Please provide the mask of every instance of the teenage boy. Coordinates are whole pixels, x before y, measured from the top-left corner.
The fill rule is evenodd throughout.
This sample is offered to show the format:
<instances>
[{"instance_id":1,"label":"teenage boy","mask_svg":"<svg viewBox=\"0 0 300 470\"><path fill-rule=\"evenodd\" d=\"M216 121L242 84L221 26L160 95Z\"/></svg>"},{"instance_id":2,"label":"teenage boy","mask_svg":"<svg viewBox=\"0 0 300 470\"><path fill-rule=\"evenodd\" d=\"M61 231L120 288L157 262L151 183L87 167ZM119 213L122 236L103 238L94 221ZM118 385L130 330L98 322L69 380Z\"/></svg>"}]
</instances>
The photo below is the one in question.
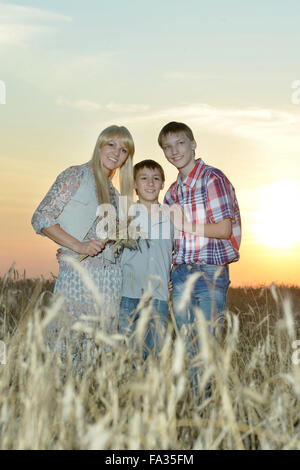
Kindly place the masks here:
<instances>
[{"instance_id":1,"label":"teenage boy","mask_svg":"<svg viewBox=\"0 0 300 470\"><path fill-rule=\"evenodd\" d=\"M191 129L183 123L171 122L164 126L159 135L158 141L168 161L178 169L179 173L177 179L171 186L165 196L164 203L172 206L170 210L175 227L182 230L175 241L172 276L173 290L173 305L176 322L179 332L183 325L193 326L195 305L200 308L209 322L213 323L218 319L222 326L223 318L222 314L225 310L227 293L230 282L228 264L238 261L241 236L241 222L238 204L233 186L223 173L218 169L206 165L202 159L195 159L195 152L197 145ZM194 283L189 302L183 310L180 303L185 283L193 273L198 273L199 277ZM191 354L191 336L188 340L188 349ZM184 216L184 224L180 226L181 216Z\"/></svg>"},{"instance_id":2,"label":"teenage boy","mask_svg":"<svg viewBox=\"0 0 300 470\"><path fill-rule=\"evenodd\" d=\"M159 195L164 186L165 177L162 167L156 162L152 160L143 160L134 166L134 183L136 192L138 196L138 201L133 207L136 217L133 221L142 233L139 243L140 250L132 250L125 248L122 254L121 263L123 274L123 281L119 320L119 333L124 334L131 337L134 344L136 344L134 337L138 320L143 306L141 299L144 293L149 291L151 299L147 306L151 310L143 347L143 356L145 360L150 351L154 348L156 356L160 352L165 332L168 326L168 301L169 295L168 284L170 280L170 271L172 259L173 233L169 218L164 209L158 202Z\"/></svg>"}]
</instances>

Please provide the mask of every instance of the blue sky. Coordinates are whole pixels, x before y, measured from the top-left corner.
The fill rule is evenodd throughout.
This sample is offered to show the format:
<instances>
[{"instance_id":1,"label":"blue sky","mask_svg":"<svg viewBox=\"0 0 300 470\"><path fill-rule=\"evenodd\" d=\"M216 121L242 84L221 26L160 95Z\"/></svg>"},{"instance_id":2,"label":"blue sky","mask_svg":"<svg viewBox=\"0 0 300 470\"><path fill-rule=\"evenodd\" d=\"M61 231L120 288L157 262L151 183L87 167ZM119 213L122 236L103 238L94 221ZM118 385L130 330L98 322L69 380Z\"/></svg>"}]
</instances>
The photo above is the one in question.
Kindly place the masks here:
<instances>
[{"instance_id":1,"label":"blue sky","mask_svg":"<svg viewBox=\"0 0 300 470\"><path fill-rule=\"evenodd\" d=\"M90 73L87 82L83 81L80 73L75 73L68 89L70 94L86 83L90 85L90 98L100 101L103 94L95 88L97 83L104 88L108 96L123 100L130 83L130 95L126 99L142 102L150 98L153 105L161 106L175 104L177 100L195 100L195 88L197 88L197 101L233 106L242 102L246 105L286 106L291 77L297 76L300 35L299 23L300 3L295 1L257 1L249 2L214 0L209 2L196 0L182 1L114 0L107 2L93 0L33 1L23 0L16 4L57 13L57 17L26 19L27 27L43 23L44 33L33 34L29 50L23 52L28 66L42 51L46 70L50 62L55 60L59 68L83 57L98 58L103 61L102 74ZM54 79L53 88L62 91L62 81L57 84ZM15 2L5 2L9 6Z\"/></svg>"}]
</instances>

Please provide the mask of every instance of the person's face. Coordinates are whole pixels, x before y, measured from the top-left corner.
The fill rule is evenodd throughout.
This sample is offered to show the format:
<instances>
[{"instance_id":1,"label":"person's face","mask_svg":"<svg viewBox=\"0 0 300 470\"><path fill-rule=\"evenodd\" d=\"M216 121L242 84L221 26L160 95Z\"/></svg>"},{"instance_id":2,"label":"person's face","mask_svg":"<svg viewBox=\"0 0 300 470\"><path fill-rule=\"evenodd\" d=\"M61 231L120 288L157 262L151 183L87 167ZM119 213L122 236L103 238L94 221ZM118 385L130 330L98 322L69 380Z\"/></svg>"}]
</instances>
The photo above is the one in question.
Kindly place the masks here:
<instances>
[{"instance_id":1,"label":"person's face","mask_svg":"<svg viewBox=\"0 0 300 470\"><path fill-rule=\"evenodd\" d=\"M158 201L159 193L163 188L164 184L160 172L157 168L153 169L147 168L146 167L140 169L137 173L135 179L134 185L136 190L139 197L140 202L148 202L153 203Z\"/></svg>"},{"instance_id":2,"label":"person's face","mask_svg":"<svg viewBox=\"0 0 300 470\"><path fill-rule=\"evenodd\" d=\"M194 167L196 143L194 140L192 141L186 136L184 132L180 132L176 134L169 134L162 138L162 148L164 152L165 156L169 162L175 166L179 171L187 175Z\"/></svg>"},{"instance_id":3,"label":"person's face","mask_svg":"<svg viewBox=\"0 0 300 470\"><path fill-rule=\"evenodd\" d=\"M102 147L100 151L101 153L101 162L104 169L108 175L114 170L122 166L128 157L129 153L126 147L122 143L118 137L114 137L107 144Z\"/></svg>"}]
</instances>

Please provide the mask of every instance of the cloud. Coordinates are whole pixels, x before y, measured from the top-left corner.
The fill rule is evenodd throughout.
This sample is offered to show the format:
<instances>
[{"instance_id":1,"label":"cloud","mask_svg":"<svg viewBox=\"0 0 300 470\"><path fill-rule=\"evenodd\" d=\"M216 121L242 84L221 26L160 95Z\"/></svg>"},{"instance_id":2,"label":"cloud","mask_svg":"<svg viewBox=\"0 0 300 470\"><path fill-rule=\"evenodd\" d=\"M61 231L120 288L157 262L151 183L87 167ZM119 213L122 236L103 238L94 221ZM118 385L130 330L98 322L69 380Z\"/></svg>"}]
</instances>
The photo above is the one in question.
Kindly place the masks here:
<instances>
[{"instance_id":1,"label":"cloud","mask_svg":"<svg viewBox=\"0 0 300 470\"><path fill-rule=\"evenodd\" d=\"M163 78L167 80L181 80L179 81L188 80L198 80L210 78L208 75L194 74L186 72L182 72L170 71L172 72L167 72L163 74Z\"/></svg>"},{"instance_id":2,"label":"cloud","mask_svg":"<svg viewBox=\"0 0 300 470\"><path fill-rule=\"evenodd\" d=\"M137 113L144 112L150 109L150 105L136 104L122 104L111 101L105 105L99 105L98 103L84 99L72 101L62 98L58 98L56 101L56 105L62 107L66 107L79 110L84 111L92 112L100 110L107 110L111 112L119 114L124 113Z\"/></svg>"},{"instance_id":3,"label":"cloud","mask_svg":"<svg viewBox=\"0 0 300 470\"><path fill-rule=\"evenodd\" d=\"M111 101L104 107L109 110L116 113L129 113L144 112L149 110L150 106L149 105L139 104L134 104L124 105Z\"/></svg>"},{"instance_id":4,"label":"cloud","mask_svg":"<svg viewBox=\"0 0 300 470\"><path fill-rule=\"evenodd\" d=\"M276 144L285 140L289 139L293 146L299 140L300 118L300 114L298 110L292 111L284 111L276 109L262 108L229 108L217 107L202 103L187 104L185 103L179 106L155 110L132 117L129 115L121 118L130 122L149 121L155 122L160 121L185 121L196 128L215 133L226 134L270 144Z\"/></svg>"},{"instance_id":5,"label":"cloud","mask_svg":"<svg viewBox=\"0 0 300 470\"><path fill-rule=\"evenodd\" d=\"M73 18L46 10L30 7L26 7L14 4L0 3L0 45L12 45L23 46L38 35L49 32L54 30L54 24L61 22L71 22Z\"/></svg>"},{"instance_id":6,"label":"cloud","mask_svg":"<svg viewBox=\"0 0 300 470\"><path fill-rule=\"evenodd\" d=\"M70 17L47 10L36 8L30 7L26 7L19 5L14 4L0 3L0 21L10 22L12 18L14 21L19 20L24 22L37 21L73 21Z\"/></svg>"},{"instance_id":7,"label":"cloud","mask_svg":"<svg viewBox=\"0 0 300 470\"><path fill-rule=\"evenodd\" d=\"M91 112L97 111L104 108L103 107L103 106L91 101L83 99L72 101L67 100L63 98L58 98L56 101L56 105L60 107L65 107L75 109L82 111L86 111Z\"/></svg>"},{"instance_id":8,"label":"cloud","mask_svg":"<svg viewBox=\"0 0 300 470\"><path fill-rule=\"evenodd\" d=\"M102 105L85 99L71 101L60 98L56 101L56 105L92 112L103 110L118 114L120 119L129 124L146 122L151 123L175 121L185 122L196 130L246 139L253 142L262 143L272 148L280 148L287 152L291 149L294 153L299 144L300 114L298 110L292 111L284 111L276 109L262 108L230 108L216 107L202 103L188 104L184 103L180 106L160 109L154 109L148 104L123 104L112 101Z\"/></svg>"}]
</instances>

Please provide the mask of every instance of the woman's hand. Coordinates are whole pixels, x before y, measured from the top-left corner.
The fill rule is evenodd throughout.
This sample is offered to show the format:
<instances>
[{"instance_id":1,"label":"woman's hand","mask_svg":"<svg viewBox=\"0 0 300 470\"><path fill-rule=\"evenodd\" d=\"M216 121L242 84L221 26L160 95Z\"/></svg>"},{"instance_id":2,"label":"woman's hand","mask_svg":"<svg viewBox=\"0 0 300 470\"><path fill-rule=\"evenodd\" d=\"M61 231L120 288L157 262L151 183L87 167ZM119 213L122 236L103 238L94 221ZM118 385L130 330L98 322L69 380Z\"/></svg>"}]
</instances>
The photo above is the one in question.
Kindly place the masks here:
<instances>
[{"instance_id":1,"label":"woman's hand","mask_svg":"<svg viewBox=\"0 0 300 470\"><path fill-rule=\"evenodd\" d=\"M173 290L172 281L169 281L168 284L168 289L170 294L171 294Z\"/></svg>"},{"instance_id":2,"label":"woman's hand","mask_svg":"<svg viewBox=\"0 0 300 470\"><path fill-rule=\"evenodd\" d=\"M85 242L78 242L78 246L76 248L76 252L77 252L82 255L93 256L97 255L99 253L104 249L105 245L104 243L97 240L91 240L93 241ZM56 253L56 258L59 264L62 256L62 250L63 249L59 248Z\"/></svg>"},{"instance_id":3,"label":"woman's hand","mask_svg":"<svg viewBox=\"0 0 300 470\"><path fill-rule=\"evenodd\" d=\"M83 242L79 242L76 251L78 253L81 255L85 255L93 257L94 256L103 251L105 247L104 243L98 240L89 240L91 241Z\"/></svg>"}]
</instances>

